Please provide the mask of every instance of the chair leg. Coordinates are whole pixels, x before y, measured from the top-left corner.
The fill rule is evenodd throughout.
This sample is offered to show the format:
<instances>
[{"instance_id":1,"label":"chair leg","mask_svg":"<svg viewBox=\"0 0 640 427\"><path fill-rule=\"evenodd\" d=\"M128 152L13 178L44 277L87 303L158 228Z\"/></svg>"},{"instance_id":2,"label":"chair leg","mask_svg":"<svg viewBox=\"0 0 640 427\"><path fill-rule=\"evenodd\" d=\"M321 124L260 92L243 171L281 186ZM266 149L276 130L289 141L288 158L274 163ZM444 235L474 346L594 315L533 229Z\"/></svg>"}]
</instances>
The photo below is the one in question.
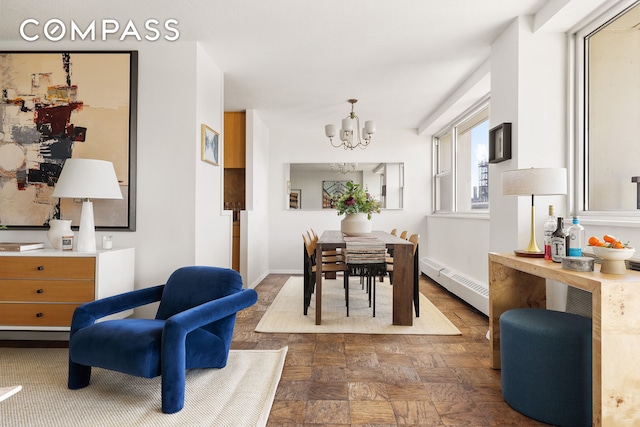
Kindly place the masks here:
<instances>
[{"instance_id":1,"label":"chair leg","mask_svg":"<svg viewBox=\"0 0 640 427\"><path fill-rule=\"evenodd\" d=\"M349 317L349 271L348 267L347 267L344 272L344 287L345 291L346 309L346 316Z\"/></svg>"},{"instance_id":2,"label":"chair leg","mask_svg":"<svg viewBox=\"0 0 640 427\"><path fill-rule=\"evenodd\" d=\"M90 381L91 373L91 366L87 366L75 363L69 360L68 387L70 389L78 389L83 388L89 385Z\"/></svg>"}]
</instances>

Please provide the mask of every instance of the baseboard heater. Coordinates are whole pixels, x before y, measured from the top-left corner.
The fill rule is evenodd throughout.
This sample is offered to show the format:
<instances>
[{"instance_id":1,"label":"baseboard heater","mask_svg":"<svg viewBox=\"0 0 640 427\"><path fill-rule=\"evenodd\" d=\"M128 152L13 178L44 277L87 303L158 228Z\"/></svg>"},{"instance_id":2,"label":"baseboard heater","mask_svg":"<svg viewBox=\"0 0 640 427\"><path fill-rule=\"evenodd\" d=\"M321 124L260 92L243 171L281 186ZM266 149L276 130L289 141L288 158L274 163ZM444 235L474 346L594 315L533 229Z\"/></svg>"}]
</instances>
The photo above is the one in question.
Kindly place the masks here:
<instances>
[{"instance_id":1,"label":"baseboard heater","mask_svg":"<svg viewBox=\"0 0 640 427\"><path fill-rule=\"evenodd\" d=\"M420 265L421 271L449 291L462 299L486 315L489 316L489 294L488 285L482 283L474 279L468 277L427 257L420 259Z\"/></svg>"}]
</instances>

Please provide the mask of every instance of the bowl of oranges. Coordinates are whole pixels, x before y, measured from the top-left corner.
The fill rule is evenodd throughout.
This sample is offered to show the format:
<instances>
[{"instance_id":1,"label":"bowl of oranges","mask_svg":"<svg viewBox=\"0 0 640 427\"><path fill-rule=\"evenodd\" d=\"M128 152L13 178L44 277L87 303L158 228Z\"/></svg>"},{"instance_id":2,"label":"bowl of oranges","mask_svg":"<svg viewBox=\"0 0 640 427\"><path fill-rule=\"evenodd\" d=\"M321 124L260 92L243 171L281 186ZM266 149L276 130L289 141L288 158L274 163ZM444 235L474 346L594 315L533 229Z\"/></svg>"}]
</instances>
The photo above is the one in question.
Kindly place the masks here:
<instances>
[{"instance_id":1,"label":"bowl of oranges","mask_svg":"<svg viewBox=\"0 0 640 427\"><path fill-rule=\"evenodd\" d=\"M601 273L620 274L624 274L626 270L626 266L624 261L632 257L636 250L627 243L624 243L612 235L607 234L601 239L595 236L589 237L588 244L593 250L594 254L602 260L601 269Z\"/></svg>"}]
</instances>

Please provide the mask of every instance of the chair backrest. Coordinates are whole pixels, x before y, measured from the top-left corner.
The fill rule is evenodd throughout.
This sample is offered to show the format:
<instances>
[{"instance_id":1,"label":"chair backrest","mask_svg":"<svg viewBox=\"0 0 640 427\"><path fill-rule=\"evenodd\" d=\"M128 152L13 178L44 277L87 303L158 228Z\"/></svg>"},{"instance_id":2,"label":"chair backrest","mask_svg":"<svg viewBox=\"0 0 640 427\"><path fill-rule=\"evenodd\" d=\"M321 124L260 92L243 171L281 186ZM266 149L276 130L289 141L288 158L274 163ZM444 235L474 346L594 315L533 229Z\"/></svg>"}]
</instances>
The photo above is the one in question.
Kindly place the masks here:
<instances>
[{"instance_id":1,"label":"chair backrest","mask_svg":"<svg viewBox=\"0 0 640 427\"><path fill-rule=\"evenodd\" d=\"M312 264L315 264L315 243L307 234L306 236L303 232L302 236L304 243L307 257L309 258Z\"/></svg>"},{"instance_id":2,"label":"chair backrest","mask_svg":"<svg viewBox=\"0 0 640 427\"><path fill-rule=\"evenodd\" d=\"M172 273L165 285L159 307L155 318L165 320L176 314L204 303L242 291L242 278L236 271L225 268L206 266L191 266L181 268Z\"/></svg>"},{"instance_id":3,"label":"chair backrest","mask_svg":"<svg viewBox=\"0 0 640 427\"><path fill-rule=\"evenodd\" d=\"M412 234L409 238L408 240L413 243L413 254L415 254L418 246L419 238L419 234Z\"/></svg>"},{"instance_id":4,"label":"chair backrest","mask_svg":"<svg viewBox=\"0 0 640 427\"><path fill-rule=\"evenodd\" d=\"M395 228L391 230L390 234L396 236L397 236L397 229Z\"/></svg>"},{"instance_id":5,"label":"chair backrest","mask_svg":"<svg viewBox=\"0 0 640 427\"><path fill-rule=\"evenodd\" d=\"M408 232L409 231L406 230L402 231L399 237L403 239L406 239L407 237Z\"/></svg>"}]
</instances>

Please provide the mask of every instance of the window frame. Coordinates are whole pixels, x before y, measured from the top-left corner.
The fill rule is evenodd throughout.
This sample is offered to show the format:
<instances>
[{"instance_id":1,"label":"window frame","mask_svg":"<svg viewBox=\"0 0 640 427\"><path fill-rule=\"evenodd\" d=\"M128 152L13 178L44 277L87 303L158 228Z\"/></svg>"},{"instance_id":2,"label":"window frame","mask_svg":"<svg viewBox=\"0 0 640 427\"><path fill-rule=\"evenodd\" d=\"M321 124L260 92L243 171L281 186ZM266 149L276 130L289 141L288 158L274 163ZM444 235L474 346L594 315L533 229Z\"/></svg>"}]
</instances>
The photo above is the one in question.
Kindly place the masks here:
<instances>
[{"instance_id":1,"label":"window frame","mask_svg":"<svg viewBox=\"0 0 640 427\"><path fill-rule=\"evenodd\" d=\"M568 211L574 212L581 217L581 223L592 225L619 225L630 227L640 228L640 211L619 210L615 211L604 211L588 210L588 146L589 142L587 133L588 123L588 57L586 37L600 28L605 26L612 20L637 4L639 0L626 0L615 5L603 12L591 16L587 23L570 32L569 43L569 54L572 58L569 76L570 99L574 99L574 105L572 117L574 142L569 147L569 157L573 162L573 186L569 185Z\"/></svg>"},{"instance_id":2,"label":"window frame","mask_svg":"<svg viewBox=\"0 0 640 427\"><path fill-rule=\"evenodd\" d=\"M490 206L486 209L458 211L457 191L458 187L458 145L457 130L459 126L483 110L487 109L487 122L490 117L490 95L487 94L451 121L432 136L432 201L431 214L441 216L467 217L478 218L489 218ZM438 184L438 179L450 174L452 180L451 191L451 210L438 210L437 207L441 198L437 190ZM451 164L449 169L444 172L440 172L439 153L439 140L449 134L451 135ZM480 123L484 123L483 119Z\"/></svg>"}]
</instances>

